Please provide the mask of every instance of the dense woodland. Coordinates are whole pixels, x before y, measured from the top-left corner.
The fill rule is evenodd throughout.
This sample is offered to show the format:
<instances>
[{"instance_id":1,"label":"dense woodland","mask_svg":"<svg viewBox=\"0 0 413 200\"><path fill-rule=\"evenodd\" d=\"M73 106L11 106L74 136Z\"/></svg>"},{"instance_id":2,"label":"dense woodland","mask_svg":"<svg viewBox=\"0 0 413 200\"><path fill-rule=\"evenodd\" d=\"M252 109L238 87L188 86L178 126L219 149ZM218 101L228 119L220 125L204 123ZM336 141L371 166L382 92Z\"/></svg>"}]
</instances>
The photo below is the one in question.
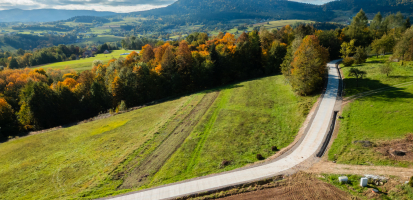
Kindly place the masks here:
<instances>
[{"instance_id":1,"label":"dense woodland","mask_svg":"<svg viewBox=\"0 0 413 200\"><path fill-rule=\"evenodd\" d=\"M306 95L320 91L326 71L326 63L330 60L342 57L346 65L365 62L368 54L382 54L394 51L393 59L413 60L413 32L409 20L398 14L383 18L379 12L370 25L364 12L360 11L349 26L343 29L323 31L315 29L312 25L286 26L279 30L268 31L264 28L248 33L243 33L237 38L229 33L221 33L211 38L205 33L195 33L180 41L145 45L140 53L133 52L125 58L113 59L106 63L94 61L92 70L80 73L65 70L19 69L5 69L0 72L0 122L2 137L11 136L20 131L39 130L77 121L91 117L103 112L122 110L156 100L254 78L282 73L298 95ZM129 38L129 43L125 38L125 45L136 41ZM354 72L358 76L364 72Z\"/></svg>"},{"instance_id":2,"label":"dense woodland","mask_svg":"<svg viewBox=\"0 0 413 200\"><path fill-rule=\"evenodd\" d=\"M0 46L3 45L7 45L17 49L21 48L26 50L39 49L47 47L51 47L56 46L60 44L73 43L71 42L75 41L76 36L69 34L67 34L63 36L56 36L48 34L41 36L26 34L18 34L14 35L5 35L1 37L0 38Z\"/></svg>"}]
</instances>

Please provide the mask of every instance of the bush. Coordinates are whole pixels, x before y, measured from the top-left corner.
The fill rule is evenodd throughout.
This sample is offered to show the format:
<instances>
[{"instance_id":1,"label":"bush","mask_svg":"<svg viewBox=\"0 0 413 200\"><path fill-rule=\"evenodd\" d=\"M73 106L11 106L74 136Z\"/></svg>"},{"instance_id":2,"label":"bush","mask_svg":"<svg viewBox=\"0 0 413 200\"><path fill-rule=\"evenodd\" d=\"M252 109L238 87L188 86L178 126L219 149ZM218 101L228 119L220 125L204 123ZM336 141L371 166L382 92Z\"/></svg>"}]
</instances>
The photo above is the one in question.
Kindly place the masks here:
<instances>
[{"instance_id":1,"label":"bush","mask_svg":"<svg viewBox=\"0 0 413 200\"><path fill-rule=\"evenodd\" d=\"M409 183L408 183L410 187L413 187L413 175L410 179Z\"/></svg>"},{"instance_id":2,"label":"bush","mask_svg":"<svg viewBox=\"0 0 413 200\"><path fill-rule=\"evenodd\" d=\"M257 154L257 156L256 156L258 160L264 160L265 159L261 154Z\"/></svg>"},{"instance_id":3,"label":"bush","mask_svg":"<svg viewBox=\"0 0 413 200\"><path fill-rule=\"evenodd\" d=\"M347 57L343 59L343 62L344 66L349 67L353 65L354 63L354 59L349 57Z\"/></svg>"},{"instance_id":4,"label":"bush","mask_svg":"<svg viewBox=\"0 0 413 200\"><path fill-rule=\"evenodd\" d=\"M384 65L380 67L380 72L383 74L387 74L385 75L389 76L389 74L391 74L393 70L393 68L389 62L386 62L385 65Z\"/></svg>"},{"instance_id":5,"label":"bush","mask_svg":"<svg viewBox=\"0 0 413 200\"><path fill-rule=\"evenodd\" d=\"M367 55L366 49L363 47L357 47L356 50L356 52L354 56L353 55L354 63L357 64L361 64L366 62L368 56Z\"/></svg>"},{"instance_id":6,"label":"bush","mask_svg":"<svg viewBox=\"0 0 413 200\"><path fill-rule=\"evenodd\" d=\"M119 105L118 110L121 111L126 111L127 109L126 103L122 100L120 104Z\"/></svg>"}]
</instances>

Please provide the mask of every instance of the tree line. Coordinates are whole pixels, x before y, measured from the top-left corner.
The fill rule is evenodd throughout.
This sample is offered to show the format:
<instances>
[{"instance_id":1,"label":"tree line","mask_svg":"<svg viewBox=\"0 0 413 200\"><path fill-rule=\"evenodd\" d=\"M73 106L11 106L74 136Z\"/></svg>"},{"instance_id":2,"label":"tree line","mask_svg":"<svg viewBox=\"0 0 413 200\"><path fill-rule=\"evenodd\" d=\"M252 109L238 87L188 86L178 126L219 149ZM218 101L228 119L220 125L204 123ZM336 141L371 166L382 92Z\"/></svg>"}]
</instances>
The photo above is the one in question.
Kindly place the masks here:
<instances>
[{"instance_id":1,"label":"tree line","mask_svg":"<svg viewBox=\"0 0 413 200\"><path fill-rule=\"evenodd\" d=\"M378 41L393 34L400 34L400 38L394 37L394 56L409 60L413 31L406 18L393 18L401 20L392 26L384 26L383 20L373 20L372 24L379 22L380 26L369 26L364 12L360 11L349 27L325 31L319 30L308 24L301 24L294 28L288 25L279 30L268 31L263 27L258 31L244 32L237 38L231 33L220 33L212 38L205 33L193 33L184 40L173 42L160 42L144 45L140 53L133 52L125 58L113 59L106 63L96 60L90 70L79 73L65 70L19 69L6 69L0 72L0 124L3 137L15 134L20 131L37 130L48 128L89 118L103 112L122 110L156 100L254 78L282 73L297 95L308 95L321 90L326 72L326 62L341 57L355 59L359 56L362 63L369 48Z\"/></svg>"}]
</instances>

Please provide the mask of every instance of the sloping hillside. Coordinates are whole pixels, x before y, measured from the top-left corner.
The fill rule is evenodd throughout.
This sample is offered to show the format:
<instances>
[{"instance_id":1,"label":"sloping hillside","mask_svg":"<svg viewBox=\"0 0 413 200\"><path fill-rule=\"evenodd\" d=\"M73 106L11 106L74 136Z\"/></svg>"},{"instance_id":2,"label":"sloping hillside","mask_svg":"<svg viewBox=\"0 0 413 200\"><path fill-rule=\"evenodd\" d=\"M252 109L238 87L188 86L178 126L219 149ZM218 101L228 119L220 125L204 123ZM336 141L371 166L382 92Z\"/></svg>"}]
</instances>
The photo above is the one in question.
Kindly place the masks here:
<instances>
[{"instance_id":1,"label":"sloping hillside","mask_svg":"<svg viewBox=\"0 0 413 200\"><path fill-rule=\"evenodd\" d=\"M0 11L0 22L48 22L52 21L65 20L72 17L79 16L98 16L100 17L114 15L117 13L109 12L101 12L90 10L68 10L46 9L28 10L14 9L6 10Z\"/></svg>"},{"instance_id":2,"label":"sloping hillside","mask_svg":"<svg viewBox=\"0 0 413 200\"><path fill-rule=\"evenodd\" d=\"M183 16L191 16L198 20L204 18L208 18L208 20L225 20L229 19L263 17L283 19L317 19L319 20L326 19L328 11L324 11L320 6L295 2L284 0L210 0L179 0L173 4L164 8L161 8L148 11L138 12L135 14L162 16L172 15Z\"/></svg>"},{"instance_id":3,"label":"sloping hillside","mask_svg":"<svg viewBox=\"0 0 413 200\"><path fill-rule=\"evenodd\" d=\"M301 97L294 94L282 75L248 81L211 91L202 92L108 118L19 139L0 144L0 199L91 199L181 180L207 174L231 170L257 161L257 154L267 157L273 155L272 146L276 146L281 149L293 141L310 108L318 97ZM224 160L230 161L221 165Z\"/></svg>"},{"instance_id":4,"label":"sloping hillside","mask_svg":"<svg viewBox=\"0 0 413 200\"><path fill-rule=\"evenodd\" d=\"M326 10L338 10L358 12L361 9L368 13L387 12L392 12L394 13L399 11L409 13L413 10L413 0L339 0L337 1L333 1L322 6Z\"/></svg>"}]
</instances>

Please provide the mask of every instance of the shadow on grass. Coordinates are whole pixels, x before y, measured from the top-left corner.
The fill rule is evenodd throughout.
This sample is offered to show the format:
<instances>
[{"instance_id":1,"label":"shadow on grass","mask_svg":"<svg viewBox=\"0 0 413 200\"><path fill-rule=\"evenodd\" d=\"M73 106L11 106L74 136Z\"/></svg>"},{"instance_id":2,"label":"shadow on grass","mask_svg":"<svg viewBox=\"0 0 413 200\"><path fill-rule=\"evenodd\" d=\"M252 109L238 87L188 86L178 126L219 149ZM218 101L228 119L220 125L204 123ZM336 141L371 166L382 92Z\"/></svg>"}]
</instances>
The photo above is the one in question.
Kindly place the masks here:
<instances>
[{"instance_id":1,"label":"shadow on grass","mask_svg":"<svg viewBox=\"0 0 413 200\"><path fill-rule=\"evenodd\" d=\"M353 78L349 78L344 80L345 86L345 96L350 96L369 91L373 90L382 89L386 88L386 90L381 92L376 93L368 96L371 98L379 100L390 101L392 97L393 98L413 98L413 94L408 92L404 92L405 88L399 88L384 84L377 80L366 79L362 79L358 81L358 87L357 84L357 79ZM412 77L408 76L408 77L404 76L402 78L406 77L406 79Z\"/></svg>"}]
</instances>

